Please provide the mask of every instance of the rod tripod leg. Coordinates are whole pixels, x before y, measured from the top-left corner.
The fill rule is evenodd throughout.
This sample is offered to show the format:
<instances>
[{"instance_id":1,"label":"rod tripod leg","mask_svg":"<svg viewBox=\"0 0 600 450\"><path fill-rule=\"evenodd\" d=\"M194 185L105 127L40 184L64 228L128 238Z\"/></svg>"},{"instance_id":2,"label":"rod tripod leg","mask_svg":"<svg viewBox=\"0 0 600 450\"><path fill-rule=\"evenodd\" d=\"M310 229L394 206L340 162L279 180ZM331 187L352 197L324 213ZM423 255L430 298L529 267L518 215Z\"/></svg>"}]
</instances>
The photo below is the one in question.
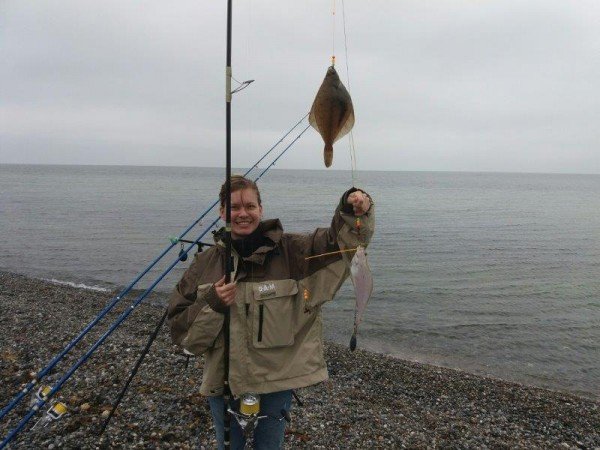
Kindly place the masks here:
<instances>
[{"instance_id":1,"label":"rod tripod leg","mask_svg":"<svg viewBox=\"0 0 600 450\"><path fill-rule=\"evenodd\" d=\"M299 406L301 407L304 406L303 402L301 401L299 397L295 391L296 390L292 390L292 394L298 405Z\"/></svg>"},{"instance_id":2,"label":"rod tripod leg","mask_svg":"<svg viewBox=\"0 0 600 450\"><path fill-rule=\"evenodd\" d=\"M141 354L131 372L127 381L118 395L114 402L111 410L108 416L104 422L98 436L103 434L116 410L129 387L131 383L149 350L152 344L156 338L160 329L166 320L168 311L166 309L154 330Z\"/></svg>"}]
</instances>

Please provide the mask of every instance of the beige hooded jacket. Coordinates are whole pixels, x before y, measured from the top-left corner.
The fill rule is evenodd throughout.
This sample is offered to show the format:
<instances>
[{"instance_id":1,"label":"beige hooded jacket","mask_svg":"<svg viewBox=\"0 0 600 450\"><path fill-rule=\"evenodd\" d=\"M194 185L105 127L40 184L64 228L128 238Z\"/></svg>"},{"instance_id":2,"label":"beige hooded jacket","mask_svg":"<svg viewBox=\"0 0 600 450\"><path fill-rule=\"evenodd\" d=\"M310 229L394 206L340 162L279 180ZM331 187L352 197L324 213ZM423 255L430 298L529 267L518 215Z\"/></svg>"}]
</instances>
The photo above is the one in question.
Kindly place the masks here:
<instances>
[{"instance_id":1,"label":"beige hooded jacket","mask_svg":"<svg viewBox=\"0 0 600 450\"><path fill-rule=\"evenodd\" d=\"M357 189L351 189L345 193L336 210L329 228L320 228L309 234L285 234L278 219L261 222L260 229L268 244L261 246L248 257L242 258L234 252L235 279L237 283L236 303L230 309L230 353L229 384L234 397L247 392L266 393L309 386L327 379L328 375L323 353L321 305L332 299L349 274L348 266L352 253L342 253L306 260L306 257L368 244L374 230L374 206L358 221L346 204L347 196ZM222 306L212 285L222 277L225 248L222 241L217 238L217 245L197 255L170 297L168 317L173 341L195 355L204 355L205 361L201 393L209 396L222 395L224 371L223 319Z\"/></svg>"}]
</instances>

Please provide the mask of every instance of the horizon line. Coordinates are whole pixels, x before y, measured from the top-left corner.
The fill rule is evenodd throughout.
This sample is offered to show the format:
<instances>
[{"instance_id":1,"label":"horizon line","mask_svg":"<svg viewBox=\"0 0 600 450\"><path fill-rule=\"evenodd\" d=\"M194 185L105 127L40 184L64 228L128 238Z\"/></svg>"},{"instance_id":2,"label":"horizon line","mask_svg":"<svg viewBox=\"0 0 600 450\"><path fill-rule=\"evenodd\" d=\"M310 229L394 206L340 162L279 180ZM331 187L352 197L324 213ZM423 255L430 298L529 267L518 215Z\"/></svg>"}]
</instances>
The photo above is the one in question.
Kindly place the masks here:
<instances>
[{"instance_id":1,"label":"horizon line","mask_svg":"<svg viewBox=\"0 0 600 450\"><path fill-rule=\"evenodd\" d=\"M355 172L394 172L417 173L449 173L496 174L513 174L554 175L600 175L600 172L544 172L492 170L450 170L428 169L415 169L411 170L389 169L362 169ZM0 162L0 166L44 166L67 167L142 167L165 168L176 168L221 169L225 170L223 166L195 166L191 165L187 166L171 165L135 164L80 164L58 163L8 163ZM330 169L290 168L276 168L274 167L269 170L310 171L335 172L351 172L351 169ZM243 169L247 170L247 167L235 167L235 169Z\"/></svg>"}]
</instances>

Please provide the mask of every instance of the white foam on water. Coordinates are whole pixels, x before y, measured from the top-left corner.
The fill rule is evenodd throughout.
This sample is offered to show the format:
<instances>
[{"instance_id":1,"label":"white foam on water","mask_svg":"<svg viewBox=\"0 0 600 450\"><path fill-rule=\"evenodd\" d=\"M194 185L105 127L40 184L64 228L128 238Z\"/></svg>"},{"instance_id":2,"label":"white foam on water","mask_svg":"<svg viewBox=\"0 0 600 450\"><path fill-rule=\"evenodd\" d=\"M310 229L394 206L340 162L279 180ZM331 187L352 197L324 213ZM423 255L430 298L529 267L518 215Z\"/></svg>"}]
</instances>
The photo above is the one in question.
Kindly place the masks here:
<instances>
[{"instance_id":1,"label":"white foam on water","mask_svg":"<svg viewBox=\"0 0 600 450\"><path fill-rule=\"evenodd\" d=\"M98 286L93 286L87 285L83 283L76 283L69 281L65 281L52 278L53 279L43 279L41 280L50 282L54 284L70 286L75 288L95 291L102 292L110 292L110 289L105 288Z\"/></svg>"}]
</instances>

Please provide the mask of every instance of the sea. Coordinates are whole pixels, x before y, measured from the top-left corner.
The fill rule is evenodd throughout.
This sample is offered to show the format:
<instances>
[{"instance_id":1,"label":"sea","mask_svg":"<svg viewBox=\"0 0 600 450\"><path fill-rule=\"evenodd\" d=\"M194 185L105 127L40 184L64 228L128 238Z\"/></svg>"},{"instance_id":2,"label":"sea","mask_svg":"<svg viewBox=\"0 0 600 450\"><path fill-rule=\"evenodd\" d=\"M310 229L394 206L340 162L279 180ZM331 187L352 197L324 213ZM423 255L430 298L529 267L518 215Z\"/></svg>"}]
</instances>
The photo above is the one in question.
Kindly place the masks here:
<instances>
[{"instance_id":1,"label":"sea","mask_svg":"<svg viewBox=\"0 0 600 450\"><path fill-rule=\"evenodd\" d=\"M362 171L353 175L347 171L270 169L259 181L266 218L280 218L286 231L305 232L328 225L340 195L354 184L370 193L376 204L377 228L367 256L374 276L374 291L359 332L358 347L388 355L600 399L600 175ZM85 289L115 291L129 284L170 245L169 236L178 236L215 202L225 170L216 168L96 166L0 165L0 269ZM352 332L354 301L352 286L348 280L335 300L324 307L326 338L347 345ZM136 284L136 289L147 289L178 258L179 244ZM165 299L192 259L177 264L154 289ZM209 226L218 213L212 211L186 235L193 240L206 231L205 242L213 241ZM249 176L259 176L257 168Z\"/></svg>"}]
</instances>

